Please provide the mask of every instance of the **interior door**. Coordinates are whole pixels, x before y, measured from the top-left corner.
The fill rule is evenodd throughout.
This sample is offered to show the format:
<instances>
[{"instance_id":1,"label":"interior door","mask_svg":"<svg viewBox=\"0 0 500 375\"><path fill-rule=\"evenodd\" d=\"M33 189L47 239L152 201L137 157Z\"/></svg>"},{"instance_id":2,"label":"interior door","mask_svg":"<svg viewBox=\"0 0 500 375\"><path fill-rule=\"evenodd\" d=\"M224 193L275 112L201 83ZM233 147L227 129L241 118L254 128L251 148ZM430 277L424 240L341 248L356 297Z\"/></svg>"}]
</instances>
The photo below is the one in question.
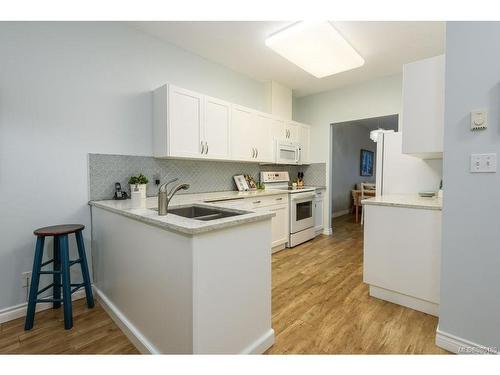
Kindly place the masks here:
<instances>
[{"instance_id":1,"label":"interior door","mask_svg":"<svg viewBox=\"0 0 500 375\"><path fill-rule=\"evenodd\" d=\"M244 160L255 160L255 129L252 129L252 124L255 123L255 116L253 110L243 107L233 105L231 113L231 153L233 159Z\"/></svg>"},{"instance_id":2,"label":"interior door","mask_svg":"<svg viewBox=\"0 0 500 375\"><path fill-rule=\"evenodd\" d=\"M169 156L194 157L198 157L202 156L201 139L202 141L202 116L203 98L200 94L176 87L171 85L169 88L169 104L168 108L169 112L168 116L169 120L168 128L169 148Z\"/></svg>"},{"instance_id":3,"label":"interior door","mask_svg":"<svg viewBox=\"0 0 500 375\"><path fill-rule=\"evenodd\" d=\"M205 156L212 158L224 158L226 159L230 157L230 130L231 108L230 103L215 98L205 97L205 103L204 107L205 111L203 133L203 140L205 143Z\"/></svg>"}]
</instances>

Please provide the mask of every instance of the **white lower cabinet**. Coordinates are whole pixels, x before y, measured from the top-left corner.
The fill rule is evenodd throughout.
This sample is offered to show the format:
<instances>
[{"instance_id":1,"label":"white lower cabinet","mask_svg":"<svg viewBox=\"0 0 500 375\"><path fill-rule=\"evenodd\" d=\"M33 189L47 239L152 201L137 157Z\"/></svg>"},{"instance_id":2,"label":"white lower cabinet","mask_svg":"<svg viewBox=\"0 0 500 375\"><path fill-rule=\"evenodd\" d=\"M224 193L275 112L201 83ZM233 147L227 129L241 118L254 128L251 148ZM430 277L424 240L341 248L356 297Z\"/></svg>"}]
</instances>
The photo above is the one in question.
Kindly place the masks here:
<instances>
[{"instance_id":1,"label":"white lower cabinet","mask_svg":"<svg viewBox=\"0 0 500 375\"><path fill-rule=\"evenodd\" d=\"M323 217L323 212L324 192L325 191L321 190L320 191L316 191L314 201L314 230L316 235L317 235L321 234L324 228Z\"/></svg>"},{"instance_id":2,"label":"white lower cabinet","mask_svg":"<svg viewBox=\"0 0 500 375\"><path fill-rule=\"evenodd\" d=\"M272 227L272 244L271 242L272 251L275 252L285 248L286 243L288 242L289 230L289 214L288 197L287 193L282 195L274 195L262 197L247 198L222 202L217 202L217 206L225 207L244 210L261 211L270 211L275 213L275 216L271 219Z\"/></svg>"},{"instance_id":3,"label":"white lower cabinet","mask_svg":"<svg viewBox=\"0 0 500 375\"><path fill-rule=\"evenodd\" d=\"M364 282L369 284L370 295L385 300L436 316L438 312L440 297L441 225L441 211L437 210L369 205L364 205Z\"/></svg>"}]
</instances>

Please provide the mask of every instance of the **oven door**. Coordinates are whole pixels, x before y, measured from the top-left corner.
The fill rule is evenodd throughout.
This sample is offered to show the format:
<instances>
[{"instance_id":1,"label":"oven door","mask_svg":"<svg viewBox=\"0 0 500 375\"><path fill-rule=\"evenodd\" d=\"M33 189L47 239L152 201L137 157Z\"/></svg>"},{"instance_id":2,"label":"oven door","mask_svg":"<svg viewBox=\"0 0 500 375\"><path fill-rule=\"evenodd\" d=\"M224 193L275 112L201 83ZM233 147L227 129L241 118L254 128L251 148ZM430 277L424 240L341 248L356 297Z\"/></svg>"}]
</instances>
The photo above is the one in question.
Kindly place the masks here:
<instances>
[{"instance_id":1,"label":"oven door","mask_svg":"<svg viewBox=\"0 0 500 375\"><path fill-rule=\"evenodd\" d=\"M290 233L296 233L314 226L314 192L305 192L303 193L295 193L291 194L290 199L291 214L290 217Z\"/></svg>"},{"instance_id":2,"label":"oven door","mask_svg":"<svg viewBox=\"0 0 500 375\"><path fill-rule=\"evenodd\" d=\"M300 158L300 148L298 145L291 143L287 143L276 141L276 155L275 159L277 164L299 164Z\"/></svg>"}]
</instances>

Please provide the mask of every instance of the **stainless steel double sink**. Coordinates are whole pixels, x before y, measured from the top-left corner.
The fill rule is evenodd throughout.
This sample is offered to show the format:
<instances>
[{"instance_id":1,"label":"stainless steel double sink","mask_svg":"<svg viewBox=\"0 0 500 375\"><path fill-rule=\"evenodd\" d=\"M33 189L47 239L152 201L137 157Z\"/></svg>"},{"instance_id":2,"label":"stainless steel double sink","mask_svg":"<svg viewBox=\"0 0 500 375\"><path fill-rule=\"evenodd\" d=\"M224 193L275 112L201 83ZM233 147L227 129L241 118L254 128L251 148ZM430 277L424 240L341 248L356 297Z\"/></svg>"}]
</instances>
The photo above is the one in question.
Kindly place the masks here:
<instances>
[{"instance_id":1,"label":"stainless steel double sink","mask_svg":"<svg viewBox=\"0 0 500 375\"><path fill-rule=\"evenodd\" d=\"M191 219L203 221L208 221L230 217L236 216L244 214L243 212L236 212L218 208L211 208L194 205L176 208L168 209L167 212L168 214L172 214ZM153 208L153 210L157 211L157 208Z\"/></svg>"}]
</instances>

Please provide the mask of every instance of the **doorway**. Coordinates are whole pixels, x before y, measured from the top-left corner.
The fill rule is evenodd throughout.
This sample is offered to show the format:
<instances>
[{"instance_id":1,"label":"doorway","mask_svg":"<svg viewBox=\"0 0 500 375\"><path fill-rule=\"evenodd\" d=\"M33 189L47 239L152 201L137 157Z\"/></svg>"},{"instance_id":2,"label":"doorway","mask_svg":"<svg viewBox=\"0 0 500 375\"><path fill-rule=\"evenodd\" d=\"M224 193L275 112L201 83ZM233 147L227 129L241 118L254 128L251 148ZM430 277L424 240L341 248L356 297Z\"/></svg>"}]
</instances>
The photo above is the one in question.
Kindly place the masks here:
<instances>
[{"instance_id":1,"label":"doorway","mask_svg":"<svg viewBox=\"0 0 500 375\"><path fill-rule=\"evenodd\" d=\"M332 123L330 127L330 158L329 162L330 188L330 220L347 215L352 215L352 220L356 220L356 206L358 214L357 222L360 221L361 210L360 201L362 182L366 187L375 184L376 168L376 154L377 150L376 143L370 137L371 132L378 129L398 131L399 114L392 114L384 116L360 119L336 123Z\"/></svg>"}]
</instances>

